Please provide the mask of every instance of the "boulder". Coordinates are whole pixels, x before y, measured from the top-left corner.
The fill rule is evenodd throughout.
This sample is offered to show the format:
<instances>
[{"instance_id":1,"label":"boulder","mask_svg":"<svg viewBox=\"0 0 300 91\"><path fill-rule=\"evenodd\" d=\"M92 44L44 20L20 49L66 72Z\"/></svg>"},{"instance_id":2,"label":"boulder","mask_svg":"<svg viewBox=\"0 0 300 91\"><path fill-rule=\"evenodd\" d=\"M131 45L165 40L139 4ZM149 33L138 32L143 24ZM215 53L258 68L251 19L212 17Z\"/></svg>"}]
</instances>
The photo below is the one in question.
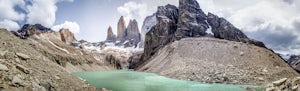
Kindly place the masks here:
<instances>
[{"instance_id":1,"label":"boulder","mask_svg":"<svg viewBox=\"0 0 300 91\"><path fill-rule=\"evenodd\" d=\"M62 41L69 45L76 42L77 41L73 33L68 29L66 29L62 28L59 32L60 32L61 38Z\"/></svg>"},{"instance_id":2,"label":"boulder","mask_svg":"<svg viewBox=\"0 0 300 91\"><path fill-rule=\"evenodd\" d=\"M288 78L283 78L281 79L273 82L273 84L276 86L278 86L284 83L287 79Z\"/></svg>"},{"instance_id":3,"label":"boulder","mask_svg":"<svg viewBox=\"0 0 300 91\"><path fill-rule=\"evenodd\" d=\"M111 27L110 25L107 31L107 35L106 40L108 42L115 42L116 40L116 36L113 32Z\"/></svg>"},{"instance_id":4,"label":"boulder","mask_svg":"<svg viewBox=\"0 0 300 91\"><path fill-rule=\"evenodd\" d=\"M27 55L22 53L16 53L16 55L20 58L24 60L30 59L31 58Z\"/></svg>"}]
</instances>

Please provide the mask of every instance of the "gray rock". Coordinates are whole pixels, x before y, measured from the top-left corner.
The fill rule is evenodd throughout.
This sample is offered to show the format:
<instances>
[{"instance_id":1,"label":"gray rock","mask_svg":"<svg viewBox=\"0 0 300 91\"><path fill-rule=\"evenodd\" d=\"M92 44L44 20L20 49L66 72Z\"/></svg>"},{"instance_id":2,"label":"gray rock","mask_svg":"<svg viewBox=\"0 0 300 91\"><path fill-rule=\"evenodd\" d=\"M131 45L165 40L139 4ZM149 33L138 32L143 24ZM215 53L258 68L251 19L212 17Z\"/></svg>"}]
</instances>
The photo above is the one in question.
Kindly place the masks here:
<instances>
[{"instance_id":1,"label":"gray rock","mask_svg":"<svg viewBox=\"0 0 300 91\"><path fill-rule=\"evenodd\" d=\"M16 53L16 55L20 58L24 60L30 59L31 58L27 55L22 53Z\"/></svg>"},{"instance_id":2,"label":"gray rock","mask_svg":"<svg viewBox=\"0 0 300 91\"><path fill-rule=\"evenodd\" d=\"M8 71L9 70L6 65L0 64L0 70L3 71Z\"/></svg>"},{"instance_id":3,"label":"gray rock","mask_svg":"<svg viewBox=\"0 0 300 91\"><path fill-rule=\"evenodd\" d=\"M229 22L225 19L224 18L220 18L217 16L211 13L208 13L207 18L207 20L212 29L212 31L214 35L215 38L224 39L232 41L242 42L244 43L253 44L257 46L266 48L266 46L262 42L248 38L243 32L234 26Z\"/></svg>"},{"instance_id":4,"label":"gray rock","mask_svg":"<svg viewBox=\"0 0 300 91\"><path fill-rule=\"evenodd\" d=\"M139 65L143 63L143 62L147 60L153 55L161 48L165 45L173 41L174 39L174 33L176 32L177 26L178 12L178 8L175 6L171 5L168 5L164 6L159 6L157 12L156 11L157 24L152 27L150 31L146 34L145 41L144 52L142 60L136 65Z\"/></svg>"},{"instance_id":5,"label":"gray rock","mask_svg":"<svg viewBox=\"0 0 300 91\"><path fill-rule=\"evenodd\" d=\"M108 42L115 42L116 40L116 36L113 32L111 27L110 25L107 31L107 35L106 40Z\"/></svg>"},{"instance_id":6,"label":"gray rock","mask_svg":"<svg viewBox=\"0 0 300 91\"><path fill-rule=\"evenodd\" d=\"M53 31L49 28L45 27L40 24L31 25L29 24L25 24L22 28L15 33L13 33L23 39L26 39L30 36L35 34L39 34Z\"/></svg>"},{"instance_id":7,"label":"gray rock","mask_svg":"<svg viewBox=\"0 0 300 91\"><path fill-rule=\"evenodd\" d=\"M288 78L283 78L281 79L273 82L273 83L275 86L279 86L284 83L287 79Z\"/></svg>"},{"instance_id":8,"label":"gray rock","mask_svg":"<svg viewBox=\"0 0 300 91\"><path fill-rule=\"evenodd\" d=\"M155 25L156 25L157 22L156 17L156 13L153 13L155 14L146 17L143 23L141 31L141 42L139 46L139 47L143 48L144 47L145 37L146 33Z\"/></svg>"},{"instance_id":9,"label":"gray rock","mask_svg":"<svg viewBox=\"0 0 300 91\"><path fill-rule=\"evenodd\" d=\"M4 55L9 51L0 51L0 56L2 57L6 56Z\"/></svg>"},{"instance_id":10,"label":"gray rock","mask_svg":"<svg viewBox=\"0 0 300 91\"><path fill-rule=\"evenodd\" d=\"M25 67L22 65L17 65L16 68L21 71L27 74L31 73L30 72L29 69Z\"/></svg>"},{"instance_id":11,"label":"gray rock","mask_svg":"<svg viewBox=\"0 0 300 91\"><path fill-rule=\"evenodd\" d=\"M21 85L19 86L23 86L23 80L22 80L20 75L18 74L19 75L15 75L12 80L12 83L16 86Z\"/></svg>"},{"instance_id":12,"label":"gray rock","mask_svg":"<svg viewBox=\"0 0 300 91\"><path fill-rule=\"evenodd\" d=\"M132 46L137 46L137 45L141 40L141 38L139 30L137 21L134 19L132 21L131 19L127 27L126 31L126 35L125 39L128 40L128 43L133 44L128 46Z\"/></svg>"},{"instance_id":13,"label":"gray rock","mask_svg":"<svg viewBox=\"0 0 300 91\"><path fill-rule=\"evenodd\" d=\"M292 55L287 61L289 65L295 69L295 70L300 71L300 63L299 65L300 61L300 55Z\"/></svg>"},{"instance_id":14,"label":"gray rock","mask_svg":"<svg viewBox=\"0 0 300 91\"><path fill-rule=\"evenodd\" d=\"M208 25L206 22L206 16L204 12L201 9L199 5L196 0L179 0L179 10L178 27L175 35L177 39L179 39L189 37L199 37L204 36L207 34L206 31L208 29Z\"/></svg>"}]
</instances>

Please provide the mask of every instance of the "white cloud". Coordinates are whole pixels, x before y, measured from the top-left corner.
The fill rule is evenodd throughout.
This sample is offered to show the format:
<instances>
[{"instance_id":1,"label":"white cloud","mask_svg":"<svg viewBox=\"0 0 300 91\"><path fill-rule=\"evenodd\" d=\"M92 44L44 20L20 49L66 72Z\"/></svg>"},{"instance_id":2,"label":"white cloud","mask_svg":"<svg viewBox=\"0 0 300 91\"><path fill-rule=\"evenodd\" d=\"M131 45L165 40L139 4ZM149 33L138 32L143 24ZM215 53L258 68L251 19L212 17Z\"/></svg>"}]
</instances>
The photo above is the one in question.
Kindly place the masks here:
<instances>
[{"instance_id":1,"label":"white cloud","mask_svg":"<svg viewBox=\"0 0 300 91\"><path fill-rule=\"evenodd\" d=\"M150 14L150 12L148 12L147 8L147 4L142 3L138 3L130 1L130 2L125 3L124 5L117 8L118 12L125 17L125 21L127 22L131 19L136 19L138 21L143 21L143 20L146 16ZM153 13L152 11L151 13Z\"/></svg>"},{"instance_id":2,"label":"white cloud","mask_svg":"<svg viewBox=\"0 0 300 91\"><path fill-rule=\"evenodd\" d=\"M287 53L296 54L300 54L300 52L294 52L300 50L300 46L294 46L300 44L300 31L299 33L300 26L300 22L297 22L297 19L299 19L300 13L299 8L300 10L300 0L250 0L246 1L234 0L196 0L200 3L200 7L206 12L211 12L217 14L217 15L225 18L229 21L234 25L243 31L250 37L262 41L269 47L273 49L278 52L286 54Z\"/></svg>"},{"instance_id":3,"label":"white cloud","mask_svg":"<svg viewBox=\"0 0 300 91\"><path fill-rule=\"evenodd\" d=\"M75 0L33 0L31 1L32 5L28 5L27 7L28 11L27 18L27 23L32 24L41 24L47 27L51 27L54 23L56 19L56 14L55 14L57 10L57 6L56 5L57 3L66 1L67 2L72 2Z\"/></svg>"},{"instance_id":4,"label":"white cloud","mask_svg":"<svg viewBox=\"0 0 300 91\"><path fill-rule=\"evenodd\" d=\"M75 33L79 33L80 32L80 28L78 24L75 22L66 21L62 24L58 25L52 27L51 29L55 30L53 31L58 31L63 28L69 29L71 32Z\"/></svg>"},{"instance_id":5,"label":"white cloud","mask_svg":"<svg viewBox=\"0 0 300 91\"><path fill-rule=\"evenodd\" d=\"M17 12L14 8L16 6L23 7L25 6L25 2L22 0L0 0L0 11L1 11L0 15L0 19L4 19L17 20L24 20L25 16L25 14Z\"/></svg>"},{"instance_id":6,"label":"white cloud","mask_svg":"<svg viewBox=\"0 0 300 91\"><path fill-rule=\"evenodd\" d=\"M55 13L57 9L56 5L54 4L56 4L56 0L33 0L32 3L32 7L31 5L27 6L29 12L28 13L27 18L28 16L27 23L32 24L36 24L38 23L43 25L47 27L49 27L53 25L55 21L56 17L55 19Z\"/></svg>"},{"instance_id":7,"label":"white cloud","mask_svg":"<svg viewBox=\"0 0 300 91\"><path fill-rule=\"evenodd\" d=\"M5 28L6 29L15 31L19 29L21 27L18 25L19 24L11 20L6 19L2 21L0 21L0 28Z\"/></svg>"}]
</instances>

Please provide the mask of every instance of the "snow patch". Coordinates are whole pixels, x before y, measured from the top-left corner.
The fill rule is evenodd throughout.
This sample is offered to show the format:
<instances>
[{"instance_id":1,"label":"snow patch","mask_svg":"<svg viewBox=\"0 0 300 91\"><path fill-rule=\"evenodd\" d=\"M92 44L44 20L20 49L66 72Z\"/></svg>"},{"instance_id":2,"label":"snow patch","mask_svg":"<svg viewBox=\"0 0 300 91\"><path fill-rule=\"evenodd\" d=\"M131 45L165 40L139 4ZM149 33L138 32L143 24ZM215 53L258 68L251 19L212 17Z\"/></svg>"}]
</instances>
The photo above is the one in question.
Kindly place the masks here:
<instances>
[{"instance_id":1,"label":"snow patch","mask_svg":"<svg viewBox=\"0 0 300 91\"><path fill-rule=\"evenodd\" d=\"M67 50L56 45L52 42L49 40L47 40L49 43L58 49L67 53L68 54L69 54L71 53Z\"/></svg>"}]
</instances>

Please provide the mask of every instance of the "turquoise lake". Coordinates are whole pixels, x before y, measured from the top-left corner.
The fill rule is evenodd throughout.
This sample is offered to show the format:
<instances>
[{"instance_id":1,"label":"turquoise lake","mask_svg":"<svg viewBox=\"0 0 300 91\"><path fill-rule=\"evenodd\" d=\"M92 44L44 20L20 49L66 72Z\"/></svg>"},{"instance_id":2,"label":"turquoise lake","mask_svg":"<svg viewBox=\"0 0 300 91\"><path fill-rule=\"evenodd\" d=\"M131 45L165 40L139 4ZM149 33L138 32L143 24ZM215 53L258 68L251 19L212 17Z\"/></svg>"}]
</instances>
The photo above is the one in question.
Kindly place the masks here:
<instances>
[{"instance_id":1,"label":"turquoise lake","mask_svg":"<svg viewBox=\"0 0 300 91\"><path fill-rule=\"evenodd\" d=\"M251 88L256 90L257 91L262 91L264 90L264 86L242 85L219 84L206 84L198 82L190 81L178 80L169 78L152 73L138 72L134 71L120 70L115 70L111 71L100 71L84 72L80 72L74 73L72 74L86 80L88 83L99 88L106 88L115 91L246 91L246 88Z\"/></svg>"}]
</instances>

